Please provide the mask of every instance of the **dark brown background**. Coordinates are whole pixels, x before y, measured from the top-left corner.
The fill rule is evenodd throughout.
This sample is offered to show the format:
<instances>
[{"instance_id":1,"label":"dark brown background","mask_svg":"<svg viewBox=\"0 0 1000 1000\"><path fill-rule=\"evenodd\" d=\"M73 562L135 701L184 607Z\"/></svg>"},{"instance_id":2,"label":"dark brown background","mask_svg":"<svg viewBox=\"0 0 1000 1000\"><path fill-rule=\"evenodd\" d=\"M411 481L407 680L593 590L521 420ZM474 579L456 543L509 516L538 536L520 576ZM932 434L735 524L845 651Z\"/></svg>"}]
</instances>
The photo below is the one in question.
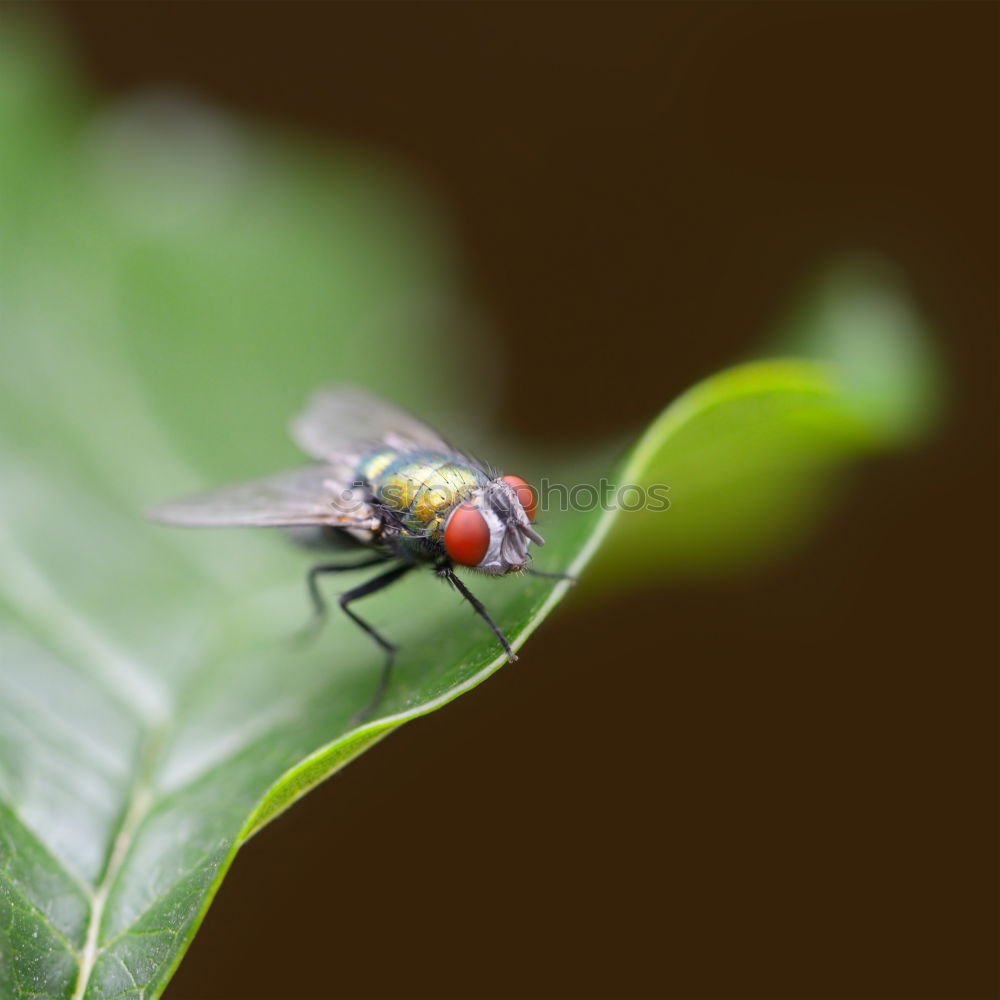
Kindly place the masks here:
<instances>
[{"instance_id":1,"label":"dark brown background","mask_svg":"<svg viewBox=\"0 0 1000 1000\"><path fill-rule=\"evenodd\" d=\"M167 995L170 999L247 997L977 997L996 996L996 583L995 366L997 238L997 5L987 4L841 4L97 5L57 5L91 75L107 93L153 83L180 83L238 111L371 147L409 168L443 200L457 228L471 290L501 333L519 381L502 414L514 430L558 443L638 426L685 385L752 349L798 280L832 251L855 245L883 250L902 262L938 331L952 386L948 424L924 449L869 465L831 523L794 559L747 579L631 592L580 615L570 599L532 641L521 662L445 711L406 727L296 807L242 851Z\"/></svg>"}]
</instances>

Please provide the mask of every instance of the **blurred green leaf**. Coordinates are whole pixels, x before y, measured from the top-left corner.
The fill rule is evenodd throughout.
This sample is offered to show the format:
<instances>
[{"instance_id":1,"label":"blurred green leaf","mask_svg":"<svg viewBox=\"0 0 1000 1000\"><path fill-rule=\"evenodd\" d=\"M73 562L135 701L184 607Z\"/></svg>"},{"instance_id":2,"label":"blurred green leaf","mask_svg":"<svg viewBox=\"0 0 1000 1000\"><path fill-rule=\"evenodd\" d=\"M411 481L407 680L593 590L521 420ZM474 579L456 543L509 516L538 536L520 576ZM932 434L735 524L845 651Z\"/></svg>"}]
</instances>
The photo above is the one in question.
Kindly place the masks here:
<instances>
[{"instance_id":1,"label":"blurred green leaf","mask_svg":"<svg viewBox=\"0 0 1000 1000\"><path fill-rule=\"evenodd\" d=\"M842 257L816 277L795 302L773 340L772 353L822 360L833 367L844 406L855 414L878 442L894 446L917 438L929 428L939 412L942 393L941 367L924 320L911 298L902 275L887 259L865 254L855 254Z\"/></svg>"},{"instance_id":2,"label":"blurred green leaf","mask_svg":"<svg viewBox=\"0 0 1000 1000\"><path fill-rule=\"evenodd\" d=\"M0 198L0 428L0 997L157 997L176 967L240 844L297 798L402 722L434 710L488 677L501 663L493 637L455 594L421 573L374 599L365 612L402 647L394 682L378 718L358 729L347 721L371 694L379 663L377 651L348 621L335 619L314 647L298 650L289 636L305 615L304 554L269 532L183 532L144 523L139 512L147 503L214 481L266 473L300 460L284 437L284 422L314 385L331 378L358 380L423 413L428 399L449 428L444 399L461 411L460 376L481 348L479 337L451 335L467 313L453 284L447 249L432 215L400 180L356 156L335 159L249 131L195 104L162 95L86 118L59 73L21 56L0 62L0 150L29 150L0 158L0 186L18 189L16 204ZM849 339L833 338L844 350L831 362L788 360L751 363L711 378L678 400L650 427L617 474L593 457L563 475L566 482L669 483L672 507L663 513L567 512L547 515L540 567L581 572L611 528L599 576L720 566L782 545L814 515L837 464L894 440L911 418L884 419L885 371L859 407L855 367ZM564 594L567 585L528 579L476 581L476 591L518 648ZM893 368L898 355L881 350L876 364Z\"/></svg>"},{"instance_id":3,"label":"blurred green leaf","mask_svg":"<svg viewBox=\"0 0 1000 1000\"><path fill-rule=\"evenodd\" d=\"M784 356L745 363L705 380L678 398L648 430L624 472L624 483L669 485L670 508L667 514L646 510L618 519L608 545L590 572L598 584L640 579L644 576L705 576L752 566L791 547L809 531L838 494L839 473L848 460L912 442L931 425L940 407L940 375L925 326L898 275L880 259L855 256L840 260L820 274L803 293L772 344Z\"/></svg>"}]
</instances>

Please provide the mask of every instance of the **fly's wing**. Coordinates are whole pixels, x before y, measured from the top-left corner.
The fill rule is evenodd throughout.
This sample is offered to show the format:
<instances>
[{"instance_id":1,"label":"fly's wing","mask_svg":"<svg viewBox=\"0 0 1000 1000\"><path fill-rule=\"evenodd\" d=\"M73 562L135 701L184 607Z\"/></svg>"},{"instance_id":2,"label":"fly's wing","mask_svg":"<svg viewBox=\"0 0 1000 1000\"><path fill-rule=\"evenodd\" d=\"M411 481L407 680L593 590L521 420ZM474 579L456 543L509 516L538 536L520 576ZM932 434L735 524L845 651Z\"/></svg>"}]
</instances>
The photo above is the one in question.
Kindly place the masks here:
<instances>
[{"instance_id":1,"label":"fly's wing","mask_svg":"<svg viewBox=\"0 0 1000 1000\"><path fill-rule=\"evenodd\" d=\"M146 513L152 519L175 525L212 527L233 526L282 526L321 525L372 530L377 524L371 507L352 491L349 483L338 477L336 468L328 465L312 465L264 478L221 488L152 508Z\"/></svg>"},{"instance_id":2,"label":"fly's wing","mask_svg":"<svg viewBox=\"0 0 1000 1000\"><path fill-rule=\"evenodd\" d=\"M436 432L403 410L360 388L334 385L320 390L311 397L304 409L291 424L290 432L294 441L310 456L334 465L349 482L362 455L383 446L402 452L422 450L456 453Z\"/></svg>"}]
</instances>

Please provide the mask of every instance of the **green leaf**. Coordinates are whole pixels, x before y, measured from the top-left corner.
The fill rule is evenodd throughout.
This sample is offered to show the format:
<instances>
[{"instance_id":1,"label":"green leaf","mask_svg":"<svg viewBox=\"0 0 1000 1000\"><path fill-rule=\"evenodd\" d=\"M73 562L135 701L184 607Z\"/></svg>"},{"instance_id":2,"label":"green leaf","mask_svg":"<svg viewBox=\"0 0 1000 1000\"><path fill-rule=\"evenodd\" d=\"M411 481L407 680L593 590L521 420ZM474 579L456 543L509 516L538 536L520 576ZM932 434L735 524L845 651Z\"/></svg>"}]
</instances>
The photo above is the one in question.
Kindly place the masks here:
<instances>
[{"instance_id":1,"label":"green leaf","mask_svg":"<svg viewBox=\"0 0 1000 1000\"><path fill-rule=\"evenodd\" d=\"M370 696L378 669L378 650L346 620L336 620L312 650L296 651L289 634L304 617L303 556L267 532L226 536L172 531L143 524L124 507L110 507L79 486L7 455L3 464L2 595L0 702L0 797L6 805L0 849L3 912L4 996L71 996L78 965L87 977L87 996L156 995L182 953L240 842L304 792L400 723L441 706L487 677L501 663L495 641L456 595L427 575L409 579L371 605L370 615L404 650L380 718L359 730L347 720ZM531 579L481 582L475 588L518 647L540 622L567 585ZM593 536L593 516L550 524L548 566L582 565ZM37 969L50 978L40 988ZM43 497L31 486L46 484Z\"/></svg>"},{"instance_id":2,"label":"green leaf","mask_svg":"<svg viewBox=\"0 0 1000 1000\"><path fill-rule=\"evenodd\" d=\"M66 83L30 59L0 63L0 150L30 149L30 157L0 157L0 184L20 186L16 206L2 199L0 391L0 997L157 997L175 969L240 844L299 797L404 721L435 710L488 677L503 662L494 638L457 595L424 574L416 574L369 602L365 612L402 648L394 681L378 717L360 728L348 721L373 691L380 660L369 639L340 617L307 649L290 640L307 610L302 576L309 557L269 531L185 532L145 523L144 505L211 482L267 473L301 460L284 438L284 422L317 383L333 377L361 381L426 414L425 400L462 402L453 388L479 348L478 339L449 337L450 319L465 315L434 216L399 179L356 157L334 158L250 132L200 107L158 97L85 118ZM540 568L582 573L610 530L598 578L720 566L787 544L818 509L837 465L895 439L856 399L847 358L830 363L797 359L750 363L709 379L676 402L649 429L617 472L597 455L564 472L564 482L670 484L671 509L630 514L597 509L546 514ZM518 649L567 591L567 584L535 578L477 581L476 590ZM42 93L53 118L31 113Z\"/></svg>"}]
</instances>

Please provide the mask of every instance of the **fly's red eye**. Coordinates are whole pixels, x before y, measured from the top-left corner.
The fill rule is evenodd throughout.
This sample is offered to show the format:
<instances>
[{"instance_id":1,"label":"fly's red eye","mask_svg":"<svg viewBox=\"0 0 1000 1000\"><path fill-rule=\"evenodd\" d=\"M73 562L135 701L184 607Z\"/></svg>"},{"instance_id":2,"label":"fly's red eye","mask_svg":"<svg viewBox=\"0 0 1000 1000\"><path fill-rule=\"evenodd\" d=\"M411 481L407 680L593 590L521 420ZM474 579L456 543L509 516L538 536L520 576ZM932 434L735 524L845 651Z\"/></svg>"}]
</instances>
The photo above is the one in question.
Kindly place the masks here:
<instances>
[{"instance_id":1,"label":"fly's red eye","mask_svg":"<svg viewBox=\"0 0 1000 1000\"><path fill-rule=\"evenodd\" d=\"M514 475L505 475L501 479L512 487L517 495L518 499L530 520L534 520L537 501L535 491L526 481L519 477Z\"/></svg>"},{"instance_id":2,"label":"fly's red eye","mask_svg":"<svg viewBox=\"0 0 1000 1000\"><path fill-rule=\"evenodd\" d=\"M461 504L451 515L445 528L444 542L447 553L456 563L465 566L476 566L482 561L489 547L491 536L489 527L481 512L471 504Z\"/></svg>"}]
</instances>

